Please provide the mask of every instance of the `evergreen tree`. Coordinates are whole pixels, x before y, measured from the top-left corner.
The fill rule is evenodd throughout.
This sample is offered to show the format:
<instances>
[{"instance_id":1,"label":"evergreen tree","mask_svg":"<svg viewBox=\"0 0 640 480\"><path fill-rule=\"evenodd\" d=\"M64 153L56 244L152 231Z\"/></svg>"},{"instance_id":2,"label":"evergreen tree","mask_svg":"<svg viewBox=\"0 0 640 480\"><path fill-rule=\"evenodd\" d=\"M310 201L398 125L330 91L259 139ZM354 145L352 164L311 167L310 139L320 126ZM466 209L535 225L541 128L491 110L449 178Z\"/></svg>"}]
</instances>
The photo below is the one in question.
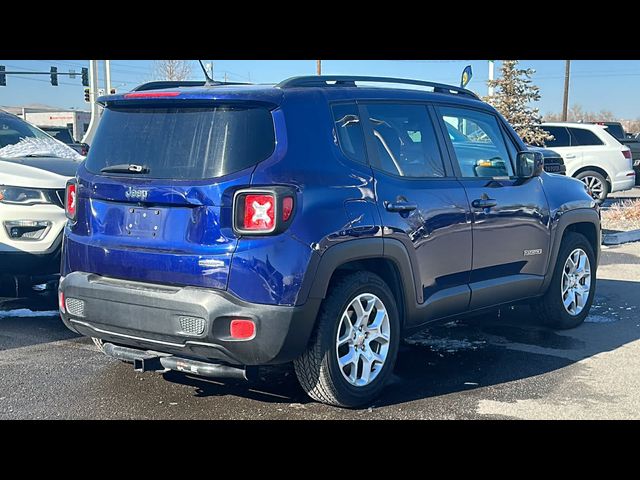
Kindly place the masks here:
<instances>
[{"instance_id":1,"label":"evergreen tree","mask_svg":"<svg viewBox=\"0 0 640 480\"><path fill-rule=\"evenodd\" d=\"M488 82L489 86L495 87L494 94L483 99L499 111L512 126L525 143L543 145L545 140L553 138L540 127L541 119L538 108L533 108L528 104L540 100L539 88L532 83L531 77L536 71L532 69L518 69L518 60L503 60L501 68L501 74L500 78Z\"/></svg>"}]
</instances>

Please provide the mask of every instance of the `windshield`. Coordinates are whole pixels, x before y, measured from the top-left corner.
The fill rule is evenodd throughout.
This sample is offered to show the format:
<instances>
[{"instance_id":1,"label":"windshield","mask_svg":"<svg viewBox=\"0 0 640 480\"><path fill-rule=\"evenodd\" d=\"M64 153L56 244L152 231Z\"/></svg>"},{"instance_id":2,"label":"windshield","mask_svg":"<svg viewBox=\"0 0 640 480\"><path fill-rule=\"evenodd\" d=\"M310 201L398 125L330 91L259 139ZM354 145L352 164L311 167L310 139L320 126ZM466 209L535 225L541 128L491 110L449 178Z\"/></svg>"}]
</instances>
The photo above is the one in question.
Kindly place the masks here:
<instances>
[{"instance_id":1,"label":"windshield","mask_svg":"<svg viewBox=\"0 0 640 480\"><path fill-rule=\"evenodd\" d=\"M0 157L10 158L25 157L52 157L78 159L84 158L72 149L48 135L39 129L16 117L4 114L0 116Z\"/></svg>"},{"instance_id":2,"label":"windshield","mask_svg":"<svg viewBox=\"0 0 640 480\"><path fill-rule=\"evenodd\" d=\"M211 107L160 107L108 107L104 112L87 160L86 167L92 173L108 172L126 174L128 165L136 166L131 170L150 178L193 179L214 178L232 173L254 165L270 156L275 149L275 137L273 121L270 111L262 107L219 106Z\"/></svg>"}]
</instances>

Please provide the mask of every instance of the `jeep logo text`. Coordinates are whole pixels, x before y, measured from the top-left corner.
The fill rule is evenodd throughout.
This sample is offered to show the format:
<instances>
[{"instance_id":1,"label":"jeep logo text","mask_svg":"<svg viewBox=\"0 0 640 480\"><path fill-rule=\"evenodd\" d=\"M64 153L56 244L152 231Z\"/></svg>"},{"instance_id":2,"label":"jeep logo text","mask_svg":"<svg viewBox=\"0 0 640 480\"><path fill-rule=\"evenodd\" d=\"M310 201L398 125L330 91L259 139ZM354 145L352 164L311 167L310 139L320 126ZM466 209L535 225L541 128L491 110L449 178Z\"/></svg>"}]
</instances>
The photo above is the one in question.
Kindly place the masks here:
<instances>
[{"instance_id":1,"label":"jeep logo text","mask_svg":"<svg viewBox=\"0 0 640 480\"><path fill-rule=\"evenodd\" d=\"M140 189L135 189L131 187L127 187L129 188L125 191L125 195L127 199L135 199L146 200L146 199L148 195L148 190Z\"/></svg>"}]
</instances>

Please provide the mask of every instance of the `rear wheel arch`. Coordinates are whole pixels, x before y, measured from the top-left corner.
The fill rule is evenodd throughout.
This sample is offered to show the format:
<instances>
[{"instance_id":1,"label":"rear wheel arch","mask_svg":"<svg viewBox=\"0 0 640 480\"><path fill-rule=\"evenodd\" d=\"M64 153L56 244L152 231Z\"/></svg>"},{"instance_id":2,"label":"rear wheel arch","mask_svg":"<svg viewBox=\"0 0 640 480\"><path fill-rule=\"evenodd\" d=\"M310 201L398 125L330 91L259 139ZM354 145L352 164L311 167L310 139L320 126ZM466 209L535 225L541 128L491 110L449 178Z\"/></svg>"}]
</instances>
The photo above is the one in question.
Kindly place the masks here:
<instances>
[{"instance_id":1,"label":"rear wheel arch","mask_svg":"<svg viewBox=\"0 0 640 480\"><path fill-rule=\"evenodd\" d=\"M600 167L594 166L585 166L580 168L572 174L572 177L575 178L580 174L584 172L591 171L597 172L602 175L605 179L608 185L610 191L611 191L612 185L611 175L607 171Z\"/></svg>"},{"instance_id":2,"label":"rear wheel arch","mask_svg":"<svg viewBox=\"0 0 640 480\"><path fill-rule=\"evenodd\" d=\"M394 294L399 312L402 326L411 306L416 303L416 284L410 258L404 246L398 241L379 238L366 239L349 241L331 247L319 258L317 267L311 275L308 297L313 298L325 298L331 287L343 277L355 271L369 271L381 277L387 284Z\"/></svg>"}]
</instances>

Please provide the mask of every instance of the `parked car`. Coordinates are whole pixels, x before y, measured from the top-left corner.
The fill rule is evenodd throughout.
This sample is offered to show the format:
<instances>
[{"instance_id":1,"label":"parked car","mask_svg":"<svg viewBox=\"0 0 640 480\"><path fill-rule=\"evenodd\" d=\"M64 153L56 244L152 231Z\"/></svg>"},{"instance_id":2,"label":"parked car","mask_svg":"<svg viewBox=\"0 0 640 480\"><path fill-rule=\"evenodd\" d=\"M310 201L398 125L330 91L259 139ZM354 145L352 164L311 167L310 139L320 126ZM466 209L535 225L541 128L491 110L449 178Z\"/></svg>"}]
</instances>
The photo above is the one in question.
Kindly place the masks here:
<instances>
[{"instance_id":1,"label":"parked car","mask_svg":"<svg viewBox=\"0 0 640 480\"><path fill-rule=\"evenodd\" d=\"M55 295L60 269L60 252L63 228L66 223L64 208L65 184L75 173L83 158L71 149L15 115L0 110L0 296L21 296L34 288L38 291L52 289Z\"/></svg>"},{"instance_id":2,"label":"parked car","mask_svg":"<svg viewBox=\"0 0 640 480\"><path fill-rule=\"evenodd\" d=\"M626 133L621 123L619 122L590 122L595 124L605 126L608 132L618 140L622 144L630 148L633 163L633 167L636 173L636 185L640 185L640 139L636 138L633 134Z\"/></svg>"},{"instance_id":3,"label":"parked car","mask_svg":"<svg viewBox=\"0 0 640 480\"><path fill-rule=\"evenodd\" d=\"M539 147L537 146L527 145L529 150L538 151L543 154L544 160L544 170L548 173L552 173L562 175L566 175L566 167L563 160L562 155L558 153L551 149Z\"/></svg>"},{"instance_id":4,"label":"parked car","mask_svg":"<svg viewBox=\"0 0 640 480\"><path fill-rule=\"evenodd\" d=\"M86 156L89 150L89 145L85 143L79 142L73 138L72 130L67 127L39 126L38 127L42 130L50 135L57 140L67 145L72 148L81 155Z\"/></svg>"},{"instance_id":5,"label":"parked car","mask_svg":"<svg viewBox=\"0 0 640 480\"><path fill-rule=\"evenodd\" d=\"M174 87L155 91L143 86L132 92L99 98L105 109L88 157L67 189L69 223L65 229L59 303L62 320L72 331L91 337L103 353L132 363L138 371L171 369L200 376L250 378L259 365L293 362L301 387L315 400L344 407L366 405L378 395L393 371L401 338L444 318L513 302L530 302L541 322L556 328L571 328L583 323L593 300L601 237L598 207L583 183L571 178L544 173L542 153L529 150L505 120L471 91L452 86L412 80L368 77L316 76L291 78L276 85ZM365 86L364 81L419 85L424 90Z\"/></svg>"},{"instance_id":6,"label":"parked car","mask_svg":"<svg viewBox=\"0 0 640 480\"><path fill-rule=\"evenodd\" d=\"M596 200L601 203L606 199L609 193L633 188L635 184L635 174L632 163L630 149L622 144L606 131L604 127L599 125L582 123L558 122L560 123L543 123L542 127L553 136L553 140L547 141L544 145L562 155L566 168L566 174L584 182Z\"/></svg>"}]
</instances>

